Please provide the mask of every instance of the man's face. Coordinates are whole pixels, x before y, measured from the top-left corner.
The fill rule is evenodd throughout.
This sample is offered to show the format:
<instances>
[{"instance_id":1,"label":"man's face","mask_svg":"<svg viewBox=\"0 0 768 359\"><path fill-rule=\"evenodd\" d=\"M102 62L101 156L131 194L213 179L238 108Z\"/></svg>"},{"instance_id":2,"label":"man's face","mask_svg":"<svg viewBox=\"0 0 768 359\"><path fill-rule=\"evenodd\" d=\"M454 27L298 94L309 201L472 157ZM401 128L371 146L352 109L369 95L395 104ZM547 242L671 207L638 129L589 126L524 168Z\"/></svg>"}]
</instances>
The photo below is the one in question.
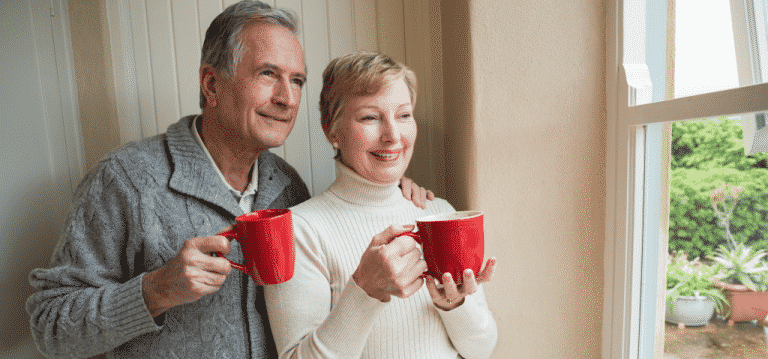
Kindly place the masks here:
<instances>
[{"instance_id":1,"label":"man's face","mask_svg":"<svg viewBox=\"0 0 768 359\"><path fill-rule=\"evenodd\" d=\"M261 23L248 26L242 34L243 50L240 61L230 82L217 75L216 105L225 136L242 143L249 148L260 150L281 146L289 134L295 122L300 101L302 87L306 80L303 52L297 39L291 31L279 25L268 23Z\"/></svg>"}]
</instances>

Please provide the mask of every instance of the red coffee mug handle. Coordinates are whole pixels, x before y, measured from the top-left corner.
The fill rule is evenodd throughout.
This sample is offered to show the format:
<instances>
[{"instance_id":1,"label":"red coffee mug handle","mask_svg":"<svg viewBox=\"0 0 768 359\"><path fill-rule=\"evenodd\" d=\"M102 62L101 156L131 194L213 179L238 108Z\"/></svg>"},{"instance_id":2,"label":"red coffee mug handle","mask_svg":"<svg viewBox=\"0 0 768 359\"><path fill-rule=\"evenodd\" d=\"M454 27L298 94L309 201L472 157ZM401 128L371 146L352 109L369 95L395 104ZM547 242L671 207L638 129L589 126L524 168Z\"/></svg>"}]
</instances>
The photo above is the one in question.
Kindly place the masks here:
<instances>
[{"instance_id":1,"label":"red coffee mug handle","mask_svg":"<svg viewBox=\"0 0 768 359\"><path fill-rule=\"evenodd\" d=\"M244 265L236 263L232 261L226 257L220 252L216 252L217 256L221 257L228 260L233 268L237 269L246 274L249 274L246 267ZM227 231L225 232L217 234L219 235L237 240L237 232L235 231Z\"/></svg>"},{"instance_id":2,"label":"red coffee mug handle","mask_svg":"<svg viewBox=\"0 0 768 359\"><path fill-rule=\"evenodd\" d=\"M402 233L398 236L407 236L412 237L419 245L423 244L423 242L420 235L411 231L406 232ZM426 278L428 274L428 271L426 271L418 277L422 278Z\"/></svg>"}]
</instances>

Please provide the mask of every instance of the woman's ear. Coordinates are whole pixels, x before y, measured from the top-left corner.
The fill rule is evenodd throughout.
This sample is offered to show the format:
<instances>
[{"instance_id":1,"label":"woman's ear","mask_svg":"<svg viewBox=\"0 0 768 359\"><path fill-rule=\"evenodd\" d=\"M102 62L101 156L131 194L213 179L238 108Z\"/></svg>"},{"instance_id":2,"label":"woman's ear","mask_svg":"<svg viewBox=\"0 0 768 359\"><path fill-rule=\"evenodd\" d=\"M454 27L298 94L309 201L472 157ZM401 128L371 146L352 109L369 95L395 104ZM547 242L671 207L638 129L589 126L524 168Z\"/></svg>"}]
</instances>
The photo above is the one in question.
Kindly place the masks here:
<instances>
[{"instance_id":1,"label":"woman's ear","mask_svg":"<svg viewBox=\"0 0 768 359\"><path fill-rule=\"evenodd\" d=\"M208 107L215 108L217 105L217 87L216 87L218 79L217 77L217 73L213 67L207 64L200 67L200 82L201 90L206 99L206 103Z\"/></svg>"},{"instance_id":2,"label":"woman's ear","mask_svg":"<svg viewBox=\"0 0 768 359\"><path fill-rule=\"evenodd\" d=\"M330 134L326 133L326 137L327 139L334 149L338 149L339 148L339 144L335 134Z\"/></svg>"}]
</instances>

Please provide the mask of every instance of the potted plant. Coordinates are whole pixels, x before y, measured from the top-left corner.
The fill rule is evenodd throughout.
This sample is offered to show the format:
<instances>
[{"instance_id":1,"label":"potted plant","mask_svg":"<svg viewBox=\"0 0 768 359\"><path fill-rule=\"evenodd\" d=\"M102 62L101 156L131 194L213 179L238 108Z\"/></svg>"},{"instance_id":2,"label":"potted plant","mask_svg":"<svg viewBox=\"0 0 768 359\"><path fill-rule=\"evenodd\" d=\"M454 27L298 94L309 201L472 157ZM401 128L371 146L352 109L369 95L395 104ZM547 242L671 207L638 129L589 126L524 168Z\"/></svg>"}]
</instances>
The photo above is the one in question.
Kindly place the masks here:
<instances>
[{"instance_id":1,"label":"potted plant","mask_svg":"<svg viewBox=\"0 0 768 359\"><path fill-rule=\"evenodd\" d=\"M755 320L764 321L768 315L768 267L762 259L768 254L765 250L755 250L739 242L733 249L722 245L716 250L715 255L710 258L717 263L715 270L717 271L715 284L724 290L730 306L730 314L727 324L732 325L736 322Z\"/></svg>"},{"instance_id":2,"label":"potted plant","mask_svg":"<svg viewBox=\"0 0 768 359\"><path fill-rule=\"evenodd\" d=\"M730 218L744 188L725 183L721 187L714 189L711 193L710 197L712 205L724 228L727 245L720 245L711 258L716 264L715 270L717 271L715 284L724 290L729 303L730 313L728 320L728 325L732 325L736 322L754 320L765 321L768 311L768 265L762 260L768 253L764 249L756 250L742 243L738 244L730 230Z\"/></svg>"},{"instance_id":3,"label":"potted plant","mask_svg":"<svg viewBox=\"0 0 768 359\"><path fill-rule=\"evenodd\" d=\"M713 286L712 282L716 273L716 269L701 262L697 258L690 262L686 254L678 251L677 255L670 255L668 259L667 274L666 308L665 321L682 326L702 326L707 324L716 310L721 316L725 314L727 300L720 288Z\"/></svg>"}]
</instances>

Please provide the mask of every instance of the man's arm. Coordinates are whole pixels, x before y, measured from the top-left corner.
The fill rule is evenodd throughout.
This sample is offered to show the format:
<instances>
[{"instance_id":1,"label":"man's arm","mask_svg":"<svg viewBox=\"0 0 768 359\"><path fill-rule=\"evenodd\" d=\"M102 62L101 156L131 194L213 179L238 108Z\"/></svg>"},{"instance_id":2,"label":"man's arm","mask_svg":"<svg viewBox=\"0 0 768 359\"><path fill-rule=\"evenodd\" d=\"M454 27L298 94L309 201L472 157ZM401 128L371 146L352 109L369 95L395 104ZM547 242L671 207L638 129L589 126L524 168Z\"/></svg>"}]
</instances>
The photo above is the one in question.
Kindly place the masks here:
<instances>
[{"instance_id":1,"label":"man's arm","mask_svg":"<svg viewBox=\"0 0 768 359\"><path fill-rule=\"evenodd\" d=\"M143 275L128 276L124 254L128 239L128 226L132 199L128 196L124 185L106 163L100 163L98 168L89 173L78 188L71 214L52 256L50 269L35 269L30 274L30 284L38 291L27 300L27 305L32 333L39 350L49 357L86 357L108 351L139 335L160 329L147 311L142 294Z\"/></svg>"},{"instance_id":2,"label":"man's arm","mask_svg":"<svg viewBox=\"0 0 768 359\"><path fill-rule=\"evenodd\" d=\"M33 336L40 350L48 356L84 357L109 351L139 335L159 330L163 317L155 318L170 308L180 304L192 302L209 293L217 291L230 271L229 263L224 258L210 257L209 252L229 253L229 241L220 236L194 238L187 241L175 257L161 267L157 253L152 253L140 229L142 221L138 207L142 205L153 208L154 204L139 198L138 191L124 180L124 172L112 169L108 163L101 163L83 182L78 189L73 210L52 257L51 268L32 270L29 283L38 291L28 299L27 304Z\"/></svg>"}]
</instances>

